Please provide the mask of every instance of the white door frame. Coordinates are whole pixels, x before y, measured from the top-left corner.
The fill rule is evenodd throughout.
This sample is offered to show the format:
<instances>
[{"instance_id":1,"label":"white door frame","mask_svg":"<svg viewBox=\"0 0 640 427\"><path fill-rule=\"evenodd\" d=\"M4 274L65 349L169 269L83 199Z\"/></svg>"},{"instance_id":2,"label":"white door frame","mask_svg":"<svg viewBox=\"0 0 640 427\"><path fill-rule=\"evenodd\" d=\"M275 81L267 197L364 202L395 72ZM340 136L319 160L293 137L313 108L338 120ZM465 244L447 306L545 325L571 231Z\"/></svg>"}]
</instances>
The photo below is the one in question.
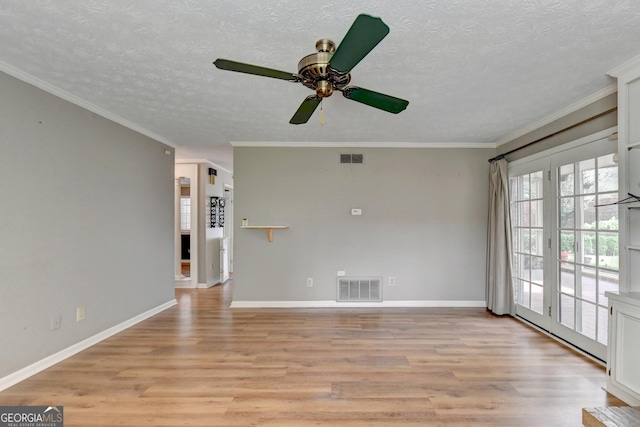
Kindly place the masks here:
<instances>
[{"instance_id":1,"label":"white door frame","mask_svg":"<svg viewBox=\"0 0 640 427\"><path fill-rule=\"evenodd\" d=\"M576 162L596 157L607 152L615 152L616 148L606 150L607 141L617 146L615 142L607 138L618 130L614 127L543 152L509 163L509 176L516 176L540 170L551 171L549 183L545 189L545 201L553 195L552 202L545 202L545 240L551 242L546 247L544 258L544 307L551 307L541 315L526 309L516 304L516 311L517 315L558 337L567 341L602 360L606 360L606 347L583 335L566 327L560 323L557 315L558 311L557 291L559 286L557 261L560 255L558 249L558 210L556 205L557 177L556 171L557 167L568 162ZM574 150L578 147L583 147L578 156ZM547 187L549 192L553 190L553 194L547 192Z\"/></svg>"},{"instance_id":2,"label":"white door frame","mask_svg":"<svg viewBox=\"0 0 640 427\"><path fill-rule=\"evenodd\" d=\"M198 288L198 246L199 224L198 191L199 193L198 168L198 164L175 164L175 178L183 177L190 179L191 220L190 241L190 277L189 288ZM179 252L175 256L180 257ZM179 228L179 221L177 221L178 226Z\"/></svg>"},{"instance_id":3,"label":"white door frame","mask_svg":"<svg viewBox=\"0 0 640 427\"><path fill-rule=\"evenodd\" d=\"M233 220L234 216L233 207L234 206L233 199L233 185L224 183L224 193L223 197L227 198L225 208L225 223L224 227L223 236L229 238L228 251L228 257L229 261L228 270L231 275L233 272L233 249L234 245L233 232Z\"/></svg>"}]
</instances>

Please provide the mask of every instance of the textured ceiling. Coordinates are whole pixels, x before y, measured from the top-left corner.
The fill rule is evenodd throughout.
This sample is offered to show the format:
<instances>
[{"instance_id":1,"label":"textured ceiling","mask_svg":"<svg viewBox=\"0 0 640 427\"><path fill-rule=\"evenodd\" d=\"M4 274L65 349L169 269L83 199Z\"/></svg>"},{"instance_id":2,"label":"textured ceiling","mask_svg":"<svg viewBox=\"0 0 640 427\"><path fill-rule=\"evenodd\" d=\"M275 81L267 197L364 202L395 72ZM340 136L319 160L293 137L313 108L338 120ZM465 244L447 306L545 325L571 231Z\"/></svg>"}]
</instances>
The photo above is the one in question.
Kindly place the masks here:
<instances>
[{"instance_id":1,"label":"textured ceiling","mask_svg":"<svg viewBox=\"0 0 640 427\"><path fill-rule=\"evenodd\" d=\"M206 158L231 170L232 149L228 142L354 143L495 143L558 111L613 84L605 72L640 53L640 3L636 0L394 0L337 1L281 0L2 0L0 7L0 69L19 76L25 73L57 90L177 147L179 158ZM211 63L220 57L295 73L299 59L315 51L315 41L327 37L339 43L359 12L381 17L390 28L390 33L352 72L352 84L410 100L407 110L395 116L348 100L337 94L324 101L325 125L320 125L317 112L306 125L292 126L288 121L304 98L313 92L299 84L218 70Z\"/></svg>"}]
</instances>

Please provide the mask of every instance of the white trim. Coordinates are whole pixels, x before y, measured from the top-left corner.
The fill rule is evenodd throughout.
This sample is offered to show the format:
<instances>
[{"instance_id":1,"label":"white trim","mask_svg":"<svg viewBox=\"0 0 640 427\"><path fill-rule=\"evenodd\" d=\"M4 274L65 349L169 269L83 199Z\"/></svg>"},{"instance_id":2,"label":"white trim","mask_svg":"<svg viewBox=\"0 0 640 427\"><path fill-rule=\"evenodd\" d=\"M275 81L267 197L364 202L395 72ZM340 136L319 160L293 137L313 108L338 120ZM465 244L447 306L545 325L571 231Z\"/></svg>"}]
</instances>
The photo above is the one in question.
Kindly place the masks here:
<instances>
[{"instance_id":1,"label":"white trim","mask_svg":"<svg viewBox=\"0 0 640 427\"><path fill-rule=\"evenodd\" d=\"M228 173L233 174L233 172L217 164L205 159L175 159L175 164L199 164L206 163L217 168L222 170Z\"/></svg>"},{"instance_id":2,"label":"white trim","mask_svg":"<svg viewBox=\"0 0 640 427\"><path fill-rule=\"evenodd\" d=\"M204 283L198 283L197 289L207 289L217 285L221 283L219 279L219 278L210 284Z\"/></svg>"},{"instance_id":3,"label":"white trim","mask_svg":"<svg viewBox=\"0 0 640 427\"><path fill-rule=\"evenodd\" d=\"M639 55L631 59L616 67L607 73L608 75L621 80L627 80L629 77L623 75L627 74L630 70L634 76L637 75L637 67L640 66L640 55ZM620 77L624 76L624 78Z\"/></svg>"},{"instance_id":4,"label":"white trim","mask_svg":"<svg viewBox=\"0 0 640 427\"><path fill-rule=\"evenodd\" d=\"M640 400L620 387L617 387L611 384L607 386L603 386L602 389L608 393L621 400L625 403L630 406L640 406Z\"/></svg>"},{"instance_id":5,"label":"white trim","mask_svg":"<svg viewBox=\"0 0 640 427\"><path fill-rule=\"evenodd\" d=\"M60 88L12 66L0 60L0 71L32 85L51 94L112 121L141 134L174 148L179 148L176 144L161 136L149 130L89 102Z\"/></svg>"},{"instance_id":6,"label":"white trim","mask_svg":"<svg viewBox=\"0 0 640 427\"><path fill-rule=\"evenodd\" d=\"M497 147L495 143L469 142L425 142L421 143L401 142L284 142L262 141L231 141L230 144L235 147L285 147L308 148L350 148L354 147L359 148L441 148L452 149L450 148L494 149Z\"/></svg>"},{"instance_id":7,"label":"white trim","mask_svg":"<svg viewBox=\"0 0 640 427\"><path fill-rule=\"evenodd\" d=\"M169 301L110 328L84 340L70 346L60 351L0 379L0 392L48 368L100 342L163 311L176 305L178 300L174 299Z\"/></svg>"},{"instance_id":8,"label":"white trim","mask_svg":"<svg viewBox=\"0 0 640 427\"><path fill-rule=\"evenodd\" d=\"M326 301L233 301L230 308L428 308L432 307L443 308L486 308L486 301L471 301L425 300L407 301L395 300L380 302L340 302L330 300Z\"/></svg>"},{"instance_id":9,"label":"white trim","mask_svg":"<svg viewBox=\"0 0 640 427\"><path fill-rule=\"evenodd\" d=\"M175 288L178 289L194 289L198 287L196 285L195 287L192 283L191 277L186 277L186 281L185 279L179 279L175 280Z\"/></svg>"},{"instance_id":10,"label":"white trim","mask_svg":"<svg viewBox=\"0 0 640 427\"><path fill-rule=\"evenodd\" d=\"M496 142L496 148L534 131L566 116L597 101L617 92L617 84L611 84L605 88L585 98L534 123Z\"/></svg>"},{"instance_id":11,"label":"white trim","mask_svg":"<svg viewBox=\"0 0 640 427\"><path fill-rule=\"evenodd\" d=\"M562 152L587 144L610 137L612 134L617 132L617 126L612 127L578 139L531 155L524 158L509 162L509 168L524 164ZM616 140L611 142L617 144Z\"/></svg>"}]
</instances>

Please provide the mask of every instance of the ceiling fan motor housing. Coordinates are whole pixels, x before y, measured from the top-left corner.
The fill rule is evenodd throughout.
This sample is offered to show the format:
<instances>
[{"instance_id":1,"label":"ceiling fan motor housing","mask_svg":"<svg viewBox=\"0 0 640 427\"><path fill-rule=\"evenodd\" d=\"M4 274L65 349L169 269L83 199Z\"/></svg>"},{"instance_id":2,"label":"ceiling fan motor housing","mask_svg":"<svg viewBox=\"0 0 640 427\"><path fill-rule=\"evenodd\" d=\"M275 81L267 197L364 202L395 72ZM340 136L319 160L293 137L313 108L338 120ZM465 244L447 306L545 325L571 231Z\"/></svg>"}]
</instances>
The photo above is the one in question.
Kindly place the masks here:
<instances>
[{"instance_id":1,"label":"ceiling fan motor housing","mask_svg":"<svg viewBox=\"0 0 640 427\"><path fill-rule=\"evenodd\" d=\"M303 78L302 83L306 86L315 91L317 96L321 98L330 96L333 92L334 88L340 90L350 82L350 73L339 73L332 69L329 64L335 50L335 45L331 40L325 39L321 39L316 44L317 52L306 56L298 63L298 74Z\"/></svg>"}]
</instances>

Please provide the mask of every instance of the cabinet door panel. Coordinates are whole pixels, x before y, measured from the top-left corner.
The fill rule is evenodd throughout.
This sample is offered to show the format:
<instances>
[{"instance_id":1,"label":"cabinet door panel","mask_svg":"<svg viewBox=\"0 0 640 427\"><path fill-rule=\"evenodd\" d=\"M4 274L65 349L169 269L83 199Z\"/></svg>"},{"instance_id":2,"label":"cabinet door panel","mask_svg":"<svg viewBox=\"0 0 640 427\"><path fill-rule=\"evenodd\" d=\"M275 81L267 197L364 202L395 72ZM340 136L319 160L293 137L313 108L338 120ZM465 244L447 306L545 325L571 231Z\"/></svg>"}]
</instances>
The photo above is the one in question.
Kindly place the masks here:
<instances>
[{"instance_id":1,"label":"cabinet door panel","mask_svg":"<svg viewBox=\"0 0 640 427\"><path fill-rule=\"evenodd\" d=\"M635 309L633 313L616 310L618 331L617 336L617 362L615 378L618 383L626 387L635 393L640 395L640 339L640 313Z\"/></svg>"}]
</instances>

